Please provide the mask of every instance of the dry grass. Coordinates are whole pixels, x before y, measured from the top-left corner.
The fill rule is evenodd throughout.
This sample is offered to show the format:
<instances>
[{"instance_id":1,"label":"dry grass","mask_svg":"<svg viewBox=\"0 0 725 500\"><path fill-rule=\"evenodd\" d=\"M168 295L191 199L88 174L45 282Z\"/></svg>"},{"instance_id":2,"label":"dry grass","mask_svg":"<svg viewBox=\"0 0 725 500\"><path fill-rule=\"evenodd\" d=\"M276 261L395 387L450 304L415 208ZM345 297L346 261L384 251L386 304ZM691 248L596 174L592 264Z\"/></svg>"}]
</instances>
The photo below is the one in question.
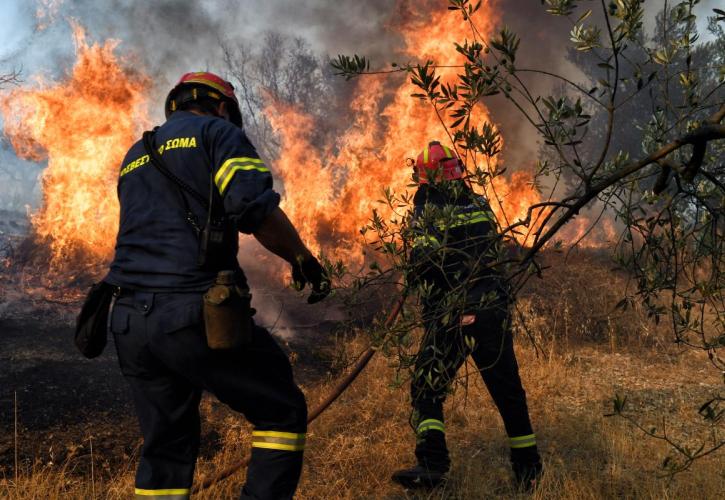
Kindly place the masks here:
<instances>
[{"instance_id":1,"label":"dry grass","mask_svg":"<svg viewBox=\"0 0 725 500\"><path fill-rule=\"evenodd\" d=\"M581 262L553 276L545 295L535 289L522 300L521 308L541 349L536 349L520 335L517 350L532 415L547 473L533 498L587 499L592 498L721 499L725 490L725 454L714 455L695 463L690 470L672 478L662 478L660 465L668 452L667 445L644 436L625 420L603 416L611 410L609 401L615 393L626 394L639 419L659 426L664 416L671 425L672 436L691 442L702 432L693 410L711 393L722 388L721 375L708 369L705 357L696 352L675 350L667 344L666 331L648 323L638 310L615 314L611 310L620 297L624 279L595 262ZM447 403L448 436L454 464L448 486L425 495L411 496L388 480L395 469L412 463L414 440L408 422L407 390L391 388L391 361L379 355L349 390L310 427L305 467L298 497L302 499L353 498L525 498L512 488L503 426L480 380L472 376L468 392L458 391ZM91 498L91 478L72 473L73 463L60 468L46 467L24 472L16 484L12 478L0 479L0 497L13 499L40 498ZM248 426L238 418L217 411L217 405L206 399L202 407L208 424L222 434L222 448L211 458L198 461L198 474L205 475L243 457L248 449ZM133 486L133 461L127 469L95 478L96 498L128 498ZM244 474L239 474L194 498L236 498ZM333 381L304 389L312 407L329 391ZM359 353L365 344L361 337L345 347L346 354Z\"/></svg>"},{"instance_id":2,"label":"dry grass","mask_svg":"<svg viewBox=\"0 0 725 500\"><path fill-rule=\"evenodd\" d=\"M628 392L645 419L652 417L654 409L665 405L669 420L689 420L689 411L709 389L717 387L717 376L690 367L700 367L694 355L684 355L676 360L653 361L631 356L604 353L595 348L538 359L532 347L523 345L518 349L532 414L547 469L546 477L534 498L720 498L725 488L725 469L722 455L697 462L690 471L670 479L658 478L659 465L667 452L666 446L644 437L624 420L606 418L608 395L637 385ZM407 424L408 408L405 391L386 386L392 375L387 360L380 356L330 410L311 426L305 470L298 498L408 498L404 491L389 482L389 475L397 468L412 462L413 436ZM448 403L449 440L454 464L450 485L420 498L517 498L516 492L511 488L505 437L501 422L479 380L473 381L466 396L459 391ZM43 467L22 475L17 485L11 480L0 481L0 496L11 498L91 498L90 478L76 476L70 469ZM221 420L211 418L223 435L224 446L213 459L200 461L199 474L207 474L244 456L248 446L248 427L232 416ZM109 477L96 478L95 490L98 498L127 498L133 486L133 471L127 470ZM235 498L242 478L241 473L195 498ZM328 391L326 385L307 390L312 405ZM206 401L205 414L214 411Z\"/></svg>"},{"instance_id":3,"label":"dry grass","mask_svg":"<svg viewBox=\"0 0 725 500\"><path fill-rule=\"evenodd\" d=\"M518 305L519 319L523 316L530 333L536 342L566 348L584 343L608 344L611 349L641 347L661 349L671 344L670 331L665 324L657 325L646 316L641 305L636 304L624 310L615 308L627 291L631 294L636 284L630 283L626 272L617 269L615 264L607 254L588 251L569 255L552 253L543 254L542 264L548 268L544 271L543 279L531 278L520 296Z\"/></svg>"}]
</instances>

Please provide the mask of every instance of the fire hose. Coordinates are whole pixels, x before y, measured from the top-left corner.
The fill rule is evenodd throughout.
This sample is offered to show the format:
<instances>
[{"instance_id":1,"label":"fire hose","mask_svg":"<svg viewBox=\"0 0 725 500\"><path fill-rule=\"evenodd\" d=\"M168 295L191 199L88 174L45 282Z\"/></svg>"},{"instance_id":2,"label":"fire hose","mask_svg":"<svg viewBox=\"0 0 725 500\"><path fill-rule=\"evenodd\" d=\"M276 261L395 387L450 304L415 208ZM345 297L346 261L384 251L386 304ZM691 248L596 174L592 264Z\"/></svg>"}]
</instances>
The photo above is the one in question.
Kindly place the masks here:
<instances>
[{"instance_id":1,"label":"fire hose","mask_svg":"<svg viewBox=\"0 0 725 500\"><path fill-rule=\"evenodd\" d=\"M371 345L362 355L349 373L341 380L337 384L327 397L308 414L307 423L309 424L322 414L352 383L359 375L367 365L377 351ZM249 464L251 456L246 458L227 467L213 475L211 477L203 478L193 487L192 492L196 494L229 477ZM405 294L402 294L396 301L392 309L388 315L384 323L384 328L391 328L402 309L405 299Z\"/></svg>"}]
</instances>

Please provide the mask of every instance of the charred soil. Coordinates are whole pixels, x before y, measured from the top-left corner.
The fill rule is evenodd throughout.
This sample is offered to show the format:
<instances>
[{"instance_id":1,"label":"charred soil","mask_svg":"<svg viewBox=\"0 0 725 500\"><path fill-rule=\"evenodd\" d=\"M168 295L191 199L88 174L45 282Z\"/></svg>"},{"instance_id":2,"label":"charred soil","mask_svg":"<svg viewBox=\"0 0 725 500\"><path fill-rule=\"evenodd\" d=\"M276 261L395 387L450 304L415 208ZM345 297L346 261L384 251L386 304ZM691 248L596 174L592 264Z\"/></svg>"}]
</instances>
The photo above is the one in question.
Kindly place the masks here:
<instances>
[{"instance_id":1,"label":"charred soil","mask_svg":"<svg viewBox=\"0 0 725 500\"><path fill-rule=\"evenodd\" d=\"M0 319L0 450L0 477L12 475L16 450L22 466L62 464L75 457L89 453L91 444L102 468L114 469L125 464L138 452L141 443L130 391L120 372L112 336L108 337L108 345L100 357L90 360L82 357L73 344L73 318L81 306L77 300L59 304L55 299L27 296L25 301L11 301L6 293L0 303L4 312ZM269 324L278 341L293 360L298 383L310 384L328 375L332 364L331 333L336 323L324 320L324 314L314 313L323 320L299 325L293 324L294 318L304 316L296 307L305 308L305 304L292 307ZM204 397L205 419L209 425L204 425L201 456L215 454L219 445L219 435L213 423L233 417L233 413L209 395ZM302 302L291 293L281 292L276 295L277 302ZM85 466L76 471L86 473Z\"/></svg>"}]
</instances>

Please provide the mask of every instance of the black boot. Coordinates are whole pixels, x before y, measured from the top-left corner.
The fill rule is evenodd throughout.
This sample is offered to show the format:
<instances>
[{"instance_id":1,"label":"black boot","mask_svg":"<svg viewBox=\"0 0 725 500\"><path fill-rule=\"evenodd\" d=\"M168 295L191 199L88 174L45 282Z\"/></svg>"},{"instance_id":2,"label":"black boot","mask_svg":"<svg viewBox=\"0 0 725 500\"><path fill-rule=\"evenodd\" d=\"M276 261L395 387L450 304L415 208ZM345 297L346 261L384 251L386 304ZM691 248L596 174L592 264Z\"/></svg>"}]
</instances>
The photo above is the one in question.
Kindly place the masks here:
<instances>
[{"instance_id":1,"label":"black boot","mask_svg":"<svg viewBox=\"0 0 725 500\"><path fill-rule=\"evenodd\" d=\"M539 484L543 473L543 468L541 462L537 461L538 462L512 462L512 467L515 477L516 486L519 490L530 493L534 491Z\"/></svg>"},{"instance_id":2,"label":"black boot","mask_svg":"<svg viewBox=\"0 0 725 500\"><path fill-rule=\"evenodd\" d=\"M536 444L532 446L526 446L522 448L511 448L511 462L513 471L515 476L516 486L521 490L527 492L532 492L537 486L541 477L543 468ZM528 438L531 436L524 436Z\"/></svg>"},{"instance_id":3,"label":"black boot","mask_svg":"<svg viewBox=\"0 0 725 500\"><path fill-rule=\"evenodd\" d=\"M395 472L392 477L393 481L408 489L425 488L433 488L445 482L446 480L446 471L438 471L429 469L419 464L407 469L403 469Z\"/></svg>"},{"instance_id":4,"label":"black boot","mask_svg":"<svg viewBox=\"0 0 725 500\"><path fill-rule=\"evenodd\" d=\"M397 471L392 476L393 481L407 488L433 488L445 482L450 463L444 432L436 430L428 430L419 435L415 453L419 464L413 467Z\"/></svg>"}]
</instances>

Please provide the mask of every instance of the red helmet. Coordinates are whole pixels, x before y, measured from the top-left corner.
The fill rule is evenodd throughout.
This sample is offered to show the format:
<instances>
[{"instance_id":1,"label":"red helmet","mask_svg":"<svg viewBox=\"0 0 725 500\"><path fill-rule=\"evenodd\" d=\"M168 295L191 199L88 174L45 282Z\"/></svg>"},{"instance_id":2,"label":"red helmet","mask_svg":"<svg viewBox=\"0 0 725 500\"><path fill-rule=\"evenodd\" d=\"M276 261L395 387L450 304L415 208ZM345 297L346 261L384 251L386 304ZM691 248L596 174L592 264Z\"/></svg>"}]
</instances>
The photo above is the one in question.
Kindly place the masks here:
<instances>
[{"instance_id":1,"label":"red helmet","mask_svg":"<svg viewBox=\"0 0 725 500\"><path fill-rule=\"evenodd\" d=\"M463 178L464 168L462 162L455 153L451 149L437 141L432 141L417 158L415 165L415 169L418 176L418 183L425 184L429 182L428 171L436 172L433 176L439 180L453 180Z\"/></svg>"},{"instance_id":2,"label":"red helmet","mask_svg":"<svg viewBox=\"0 0 725 500\"><path fill-rule=\"evenodd\" d=\"M165 104L165 114L167 118L184 103L197 100L205 97L230 103L229 109L230 121L242 128L242 119L238 101L234 93L234 88L230 82L226 81L217 75L209 72L191 72L183 75L167 96Z\"/></svg>"}]
</instances>

